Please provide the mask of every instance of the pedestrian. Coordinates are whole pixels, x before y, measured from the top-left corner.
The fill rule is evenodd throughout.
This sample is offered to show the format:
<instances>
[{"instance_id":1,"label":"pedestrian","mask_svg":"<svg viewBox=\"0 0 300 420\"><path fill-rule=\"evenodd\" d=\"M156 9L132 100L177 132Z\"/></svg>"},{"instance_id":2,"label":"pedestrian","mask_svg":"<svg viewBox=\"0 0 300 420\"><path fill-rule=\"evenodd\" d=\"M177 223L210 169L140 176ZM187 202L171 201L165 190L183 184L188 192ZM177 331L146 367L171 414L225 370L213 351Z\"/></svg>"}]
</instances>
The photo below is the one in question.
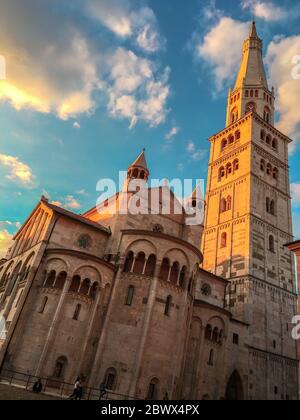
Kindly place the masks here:
<instances>
[{"instance_id":1,"label":"pedestrian","mask_svg":"<svg viewBox=\"0 0 300 420\"><path fill-rule=\"evenodd\" d=\"M34 383L32 391L37 394L40 394L42 392L42 388L43 388L41 379L40 378Z\"/></svg>"},{"instance_id":2,"label":"pedestrian","mask_svg":"<svg viewBox=\"0 0 300 420\"><path fill-rule=\"evenodd\" d=\"M167 393L165 393L163 400L169 400L169 394Z\"/></svg>"},{"instance_id":3,"label":"pedestrian","mask_svg":"<svg viewBox=\"0 0 300 420\"><path fill-rule=\"evenodd\" d=\"M81 379L80 378L79 383L77 388L75 400L81 400L83 395L83 383Z\"/></svg>"},{"instance_id":4,"label":"pedestrian","mask_svg":"<svg viewBox=\"0 0 300 420\"><path fill-rule=\"evenodd\" d=\"M80 377L77 377L77 378L74 385L73 392L70 396L69 399L71 400L75 400L77 396L79 387L80 387L81 380Z\"/></svg>"}]
</instances>

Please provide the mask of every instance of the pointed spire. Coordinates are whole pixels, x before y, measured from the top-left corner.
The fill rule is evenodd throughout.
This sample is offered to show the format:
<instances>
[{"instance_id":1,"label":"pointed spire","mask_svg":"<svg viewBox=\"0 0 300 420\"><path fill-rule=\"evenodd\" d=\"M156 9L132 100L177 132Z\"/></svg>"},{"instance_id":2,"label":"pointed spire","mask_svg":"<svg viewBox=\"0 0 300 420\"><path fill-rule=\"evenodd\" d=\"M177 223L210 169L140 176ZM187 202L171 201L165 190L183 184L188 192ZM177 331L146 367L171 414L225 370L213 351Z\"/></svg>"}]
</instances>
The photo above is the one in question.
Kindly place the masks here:
<instances>
[{"instance_id":1,"label":"pointed spire","mask_svg":"<svg viewBox=\"0 0 300 420\"><path fill-rule=\"evenodd\" d=\"M258 38L258 36L256 26L256 22L254 21L252 21L250 28L250 32L249 37L252 38Z\"/></svg>"},{"instance_id":2,"label":"pointed spire","mask_svg":"<svg viewBox=\"0 0 300 420\"><path fill-rule=\"evenodd\" d=\"M145 154L145 150L144 148L142 152L138 157L133 163L130 167L137 167L142 168L148 170Z\"/></svg>"},{"instance_id":3,"label":"pointed spire","mask_svg":"<svg viewBox=\"0 0 300 420\"><path fill-rule=\"evenodd\" d=\"M138 156L136 160L129 166L128 171L128 177L130 178L143 179L148 180L149 174L145 153L145 149L143 149L142 153Z\"/></svg>"},{"instance_id":4,"label":"pointed spire","mask_svg":"<svg viewBox=\"0 0 300 420\"><path fill-rule=\"evenodd\" d=\"M243 54L242 61L234 90L248 86L254 86L263 87L268 90L268 84L265 70L263 61L262 50L263 45L262 41L259 37L257 31L255 22L251 22L249 37L245 41L243 47Z\"/></svg>"}]
</instances>

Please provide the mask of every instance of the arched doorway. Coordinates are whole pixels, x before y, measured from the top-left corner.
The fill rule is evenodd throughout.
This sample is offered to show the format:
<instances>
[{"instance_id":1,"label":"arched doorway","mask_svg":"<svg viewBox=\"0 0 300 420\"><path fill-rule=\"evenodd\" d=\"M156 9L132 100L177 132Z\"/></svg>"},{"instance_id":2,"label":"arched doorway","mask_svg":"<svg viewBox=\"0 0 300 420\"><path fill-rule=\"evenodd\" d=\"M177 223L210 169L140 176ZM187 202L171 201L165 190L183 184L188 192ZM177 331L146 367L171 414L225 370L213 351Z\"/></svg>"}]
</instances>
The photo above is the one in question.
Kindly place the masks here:
<instances>
[{"instance_id":1,"label":"arched doorway","mask_svg":"<svg viewBox=\"0 0 300 420\"><path fill-rule=\"evenodd\" d=\"M244 398L243 387L241 378L238 372L234 371L229 380L227 385L226 392L226 400L231 401L237 401L244 400Z\"/></svg>"}]
</instances>

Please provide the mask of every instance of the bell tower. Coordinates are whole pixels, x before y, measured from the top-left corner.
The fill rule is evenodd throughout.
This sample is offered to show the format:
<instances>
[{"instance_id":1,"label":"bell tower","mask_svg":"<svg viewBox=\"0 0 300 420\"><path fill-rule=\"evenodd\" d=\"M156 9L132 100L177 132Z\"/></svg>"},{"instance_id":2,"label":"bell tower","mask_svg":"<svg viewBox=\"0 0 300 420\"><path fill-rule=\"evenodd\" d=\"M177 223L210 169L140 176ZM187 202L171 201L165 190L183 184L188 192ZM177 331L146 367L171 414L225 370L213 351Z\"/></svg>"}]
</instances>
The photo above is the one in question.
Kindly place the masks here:
<instances>
[{"instance_id":1,"label":"bell tower","mask_svg":"<svg viewBox=\"0 0 300 420\"><path fill-rule=\"evenodd\" d=\"M211 147L206 200L207 204L202 249L204 257L203 268L230 281L226 298L227 307L236 319L249 325L248 394L250 399L267 399L296 398L298 394L298 366L296 343L292 338L292 319L296 312L296 287L293 258L285 245L293 240L288 157L288 146L291 140L274 127L275 100L274 91L269 89L263 62L262 49L262 41L258 36L255 23L251 23L250 33L243 46L242 60L234 90L229 90L226 128L210 138Z\"/></svg>"},{"instance_id":2,"label":"bell tower","mask_svg":"<svg viewBox=\"0 0 300 420\"><path fill-rule=\"evenodd\" d=\"M226 125L229 126L249 112L255 112L270 124L274 124L274 104L275 100L274 93L274 88L270 91L269 89L263 62L262 54L263 42L258 36L255 22L252 22L250 30L249 37L244 41L243 48L242 60L234 90L229 90L227 110L227 121Z\"/></svg>"}]
</instances>

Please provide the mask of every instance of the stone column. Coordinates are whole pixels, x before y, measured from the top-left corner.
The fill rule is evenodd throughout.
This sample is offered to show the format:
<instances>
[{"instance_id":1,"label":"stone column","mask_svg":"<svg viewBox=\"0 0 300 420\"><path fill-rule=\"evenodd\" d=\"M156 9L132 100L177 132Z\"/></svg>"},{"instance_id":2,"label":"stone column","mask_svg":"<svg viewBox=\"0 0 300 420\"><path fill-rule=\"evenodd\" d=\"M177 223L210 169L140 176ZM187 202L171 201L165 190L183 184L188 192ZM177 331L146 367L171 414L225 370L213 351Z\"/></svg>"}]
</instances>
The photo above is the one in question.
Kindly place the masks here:
<instances>
[{"instance_id":1,"label":"stone column","mask_svg":"<svg viewBox=\"0 0 300 420\"><path fill-rule=\"evenodd\" d=\"M108 308L105 319L101 335L99 340L98 347L95 358L95 363L91 373L91 376L89 382L89 386L93 387L96 384L102 360L101 359L103 352L107 335L110 317L114 306L114 301L117 294L119 290L119 284L121 280L123 264L121 264L119 269L116 275L114 284L110 299L109 301Z\"/></svg>"},{"instance_id":2,"label":"stone column","mask_svg":"<svg viewBox=\"0 0 300 420\"><path fill-rule=\"evenodd\" d=\"M131 384L129 391L129 396L136 396L136 390L140 372L147 338L151 324L151 320L156 297L159 280L158 276L159 276L161 262L156 265L154 278L152 280L151 286L150 288L147 306L145 312L143 325L142 329L142 333L138 349L136 361L132 377Z\"/></svg>"},{"instance_id":3,"label":"stone column","mask_svg":"<svg viewBox=\"0 0 300 420\"><path fill-rule=\"evenodd\" d=\"M35 372L35 376L39 377L44 367L46 358L52 345L53 344L57 329L61 316L63 308L66 298L71 282L71 278L69 275L66 280L55 314L53 319L52 324L49 330L41 356Z\"/></svg>"},{"instance_id":4,"label":"stone column","mask_svg":"<svg viewBox=\"0 0 300 420\"><path fill-rule=\"evenodd\" d=\"M90 338L93 330L95 318L97 313L97 311L104 297L104 289L99 289L97 298L95 299L94 304L92 310L92 314L90 320L89 326L85 337L81 352L82 355L80 359L78 373L85 373L82 370L84 366L84 363Z\"/></svg>"}]
</instances>

